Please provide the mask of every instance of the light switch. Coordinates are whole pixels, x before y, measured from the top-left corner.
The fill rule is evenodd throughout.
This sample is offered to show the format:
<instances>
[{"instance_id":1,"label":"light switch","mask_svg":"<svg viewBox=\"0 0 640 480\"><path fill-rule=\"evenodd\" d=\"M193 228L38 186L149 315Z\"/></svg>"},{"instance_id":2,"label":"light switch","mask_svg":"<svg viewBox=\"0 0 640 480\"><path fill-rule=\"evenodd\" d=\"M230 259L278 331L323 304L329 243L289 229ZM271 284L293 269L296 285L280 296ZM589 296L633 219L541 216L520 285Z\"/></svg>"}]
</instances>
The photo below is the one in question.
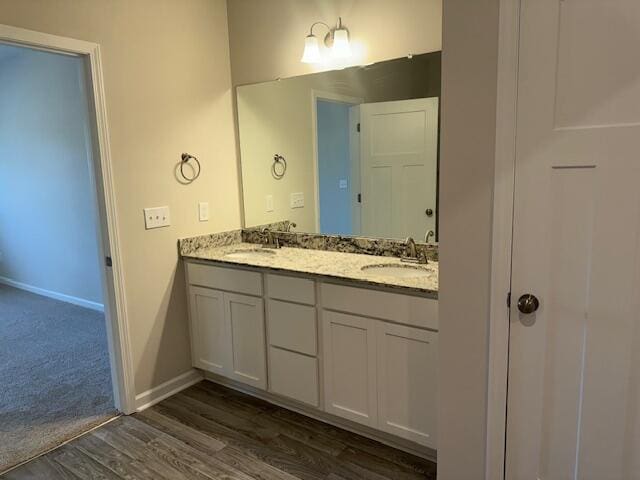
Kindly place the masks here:
<instances>
[{"instance_id":1,"label":"light switch","mask_svg":"<svg viewBox=\"0 0 640 480\"><path fill-rule=\"evenodd\" d=\"M300 192L296 192L298 193L291 193L290 196L290 208L303 208L304 206L304 193Z\"/></svg>"},{"instance_id":2,"label":"light switch","mask_svg":"<svg viewBox=\"0 0 640 480\"><path fill-rule=\"evenodd\" d=\"M274 204L273 195L269 194L271 195L266 195L266 212L273 212L274 210Z\"/></svg>"},{"instance_id":3,"label":"light switch","mask_svg":"<svg viewBox=\"0 0 640 480\"><path fill-rule=\"evenodd\" d=\"M347 189L348 187L348 183L347 179L340 179L339 182L339 189Z\"/></svg>"},{"instance_id":4,"label":"light switch","mask_svg":"<svg viewBox=\"0 0 640 480\"><path fill-rule=\"evenodd\" d=\"M209 220L209 203L207 202L199 202L199 221L203 222Z\"/></svg>"},{"instance_id":5,"label":"light switch","mask_svg":"<svg viewBox=\"0 0 640 480\"><path fill-rule=\"evenodd\" d=\"M146 229L151 229L168 226L170 225L170 214L168 206L161 206L163 207L144 208L145 226Z\"/></svg>"}]
</instances>

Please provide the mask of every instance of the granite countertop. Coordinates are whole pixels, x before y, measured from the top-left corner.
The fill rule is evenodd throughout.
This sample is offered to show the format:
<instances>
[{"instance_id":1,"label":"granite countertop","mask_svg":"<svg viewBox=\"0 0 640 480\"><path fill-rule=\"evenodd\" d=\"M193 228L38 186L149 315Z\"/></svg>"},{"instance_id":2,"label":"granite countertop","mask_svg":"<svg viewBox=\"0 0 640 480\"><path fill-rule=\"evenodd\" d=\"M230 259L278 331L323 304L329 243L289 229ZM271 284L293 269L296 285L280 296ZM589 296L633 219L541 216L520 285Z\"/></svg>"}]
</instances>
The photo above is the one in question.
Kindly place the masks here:
<instances>
[{"instance_id":1,"label":"granite countertop","mask_svg":"<svg viewBox=\"0 0 640 480\"><path fill-rule=\"evenodd\" d=\"M405 267L410 264L401 262L399 258L331 251L284 247L279 249L263 249L274 254L255 255L250 258L228 258L227 254L240 250L249 250L262 249L262 245L243 242L229 245L198 248L188 252L183 252L182 257L188 259L207 261L218 264L239 265L262 268L274 271L286 271L306 274L327 279L335 279L357 284L370 285L386 289L395 289L416 293L433 298L438 297L438 262L431 261L426 265L418 266L428 272L428 276L401 278L377 275L362 270L362 267L380 265L395 265Z\"/></svg>"}]
</instances>

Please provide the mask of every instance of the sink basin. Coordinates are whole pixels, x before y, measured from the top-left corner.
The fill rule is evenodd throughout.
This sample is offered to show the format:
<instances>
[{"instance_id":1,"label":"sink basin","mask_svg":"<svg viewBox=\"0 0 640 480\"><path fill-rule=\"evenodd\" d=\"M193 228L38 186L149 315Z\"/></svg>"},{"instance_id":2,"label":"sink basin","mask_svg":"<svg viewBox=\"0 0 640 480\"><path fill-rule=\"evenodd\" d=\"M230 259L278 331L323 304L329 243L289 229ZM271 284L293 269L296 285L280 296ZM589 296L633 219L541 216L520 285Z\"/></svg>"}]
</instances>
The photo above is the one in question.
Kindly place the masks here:
<instances>
[{"instance_id":1,"label":"sink basin","mask_svg":"<svg viewBox=\"0 0 640 480\"><path fill-rule=\"evenodd\" d=\"M267 258L275 254L274 250L270 250L255 248L253 249L239 249L231 252L224 255L225 258L241 260L256 259L262 259Z\"/></svg>"},{"instance_id":2,"label":"sink basin","mask_svg":"<svg viewBox=\"0 0 640 480\"><path fill-rule=\"evenodd\" d=\"M410 265L386 264L382 264L380 265L373 265L362 267L361 271L381 276L385 276L395 278L418 278L430 276L430 272L423 267Z\"/></svg>"}]
</instances>

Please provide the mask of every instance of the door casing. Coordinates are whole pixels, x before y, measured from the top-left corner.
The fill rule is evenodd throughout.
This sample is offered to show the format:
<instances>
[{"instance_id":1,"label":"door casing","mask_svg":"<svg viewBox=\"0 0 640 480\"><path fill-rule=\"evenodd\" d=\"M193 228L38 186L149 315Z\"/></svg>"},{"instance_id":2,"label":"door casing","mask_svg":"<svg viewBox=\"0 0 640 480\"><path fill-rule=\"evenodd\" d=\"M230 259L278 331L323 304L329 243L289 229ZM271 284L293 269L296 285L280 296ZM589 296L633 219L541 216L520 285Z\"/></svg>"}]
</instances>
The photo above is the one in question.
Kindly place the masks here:
<instances>
[{"instance_id":1,"label":"door casing","mask_svg":"<svg viewBox=\"0 0 640 480\"><path fill-rule=\"evenodd\" d=\"M111 266L107 267L105 261L101 270L105 303L105 312L115 405L116 409L126 414L135 412L135 393L133 364L127 315L113 175L112 161L110 149L100 45L94 43L0 24L0 42L12 44L29 48L79 56L84 60L90 109L90 123L92 142L92 161L90 165L91 180L95 190L95 196L98 209L100 255L104 258L111 257Z\"/></svg>"},{"instance_id":2,"label":"door casing","mask_svg":"<svg viewBox=\"0 0 640 480\"><path fill-rule=\"evenodd\" d=\"M511 264L516 142L516 124L520 6L522 0L500 0L498 51L498 73L497 96L492 240L491 285L489 337L486 450L485 479L503 480L505 473L505 455L509 337L509 310L507 306L507 297L511 289Z\"/></svg>"}]
</instances>

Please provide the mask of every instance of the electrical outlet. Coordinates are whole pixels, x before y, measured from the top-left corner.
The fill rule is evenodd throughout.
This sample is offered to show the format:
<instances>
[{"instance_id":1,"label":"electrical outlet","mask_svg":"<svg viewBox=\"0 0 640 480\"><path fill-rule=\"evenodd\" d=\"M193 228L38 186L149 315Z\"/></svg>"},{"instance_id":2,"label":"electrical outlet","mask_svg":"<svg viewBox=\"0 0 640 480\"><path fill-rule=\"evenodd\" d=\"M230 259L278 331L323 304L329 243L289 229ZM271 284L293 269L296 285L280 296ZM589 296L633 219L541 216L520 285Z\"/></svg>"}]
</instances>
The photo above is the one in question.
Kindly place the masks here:
<instances>
[{"instance_id":1,"label":"electrical outlet","mask_svg":"<svg viewBox=\"0 0 640 480\"><path fill-rule=\"evenodd\" d=\"M300 192L296 192L298 193L291 193L290 196L290 208L303 208L304 206L304 193Z\"/></svg>"},{"instance_id":2,"label":"electrical outlet","mask_svg":"<svg viewBox=\"0 0 640 480\"><path fill-rule=\"evenodd\" d=\"M266 196L266 212L273 212L274 210L274 204L273 195L270 194Z\"/></svg>"},{"instance_id":3,"label":"electrical outlet","mask_svg":"<svg viewBox=\"0 0 640 480\"><path fill-rule=\"evenodd\" d=\"M161 207L145 208L144 211L145 222L145 226L146 230L168 226L170 225L170 214L168 206L163 206Z\"/></svg>"},{"instance_id":4,"label":"electrical outlet","mask_svg":"<svg viewBox=\"0 0 640 480\"><path fill-rule=\"evenodd\" d=\"M347 189L348 187L348 183L347 179L340 179L339 182L339 189Z\"/></svg>"},{"instance_id":5,"label":"electrical outlet","mask_svg":"<svg viewBox=\"0 0 640 480\"><path fill-rule=\"evenodd\" d=\"M203 222L209 220L209 203L207 202L199 202L199 221Z\"/></svg>"}]
</instances>

